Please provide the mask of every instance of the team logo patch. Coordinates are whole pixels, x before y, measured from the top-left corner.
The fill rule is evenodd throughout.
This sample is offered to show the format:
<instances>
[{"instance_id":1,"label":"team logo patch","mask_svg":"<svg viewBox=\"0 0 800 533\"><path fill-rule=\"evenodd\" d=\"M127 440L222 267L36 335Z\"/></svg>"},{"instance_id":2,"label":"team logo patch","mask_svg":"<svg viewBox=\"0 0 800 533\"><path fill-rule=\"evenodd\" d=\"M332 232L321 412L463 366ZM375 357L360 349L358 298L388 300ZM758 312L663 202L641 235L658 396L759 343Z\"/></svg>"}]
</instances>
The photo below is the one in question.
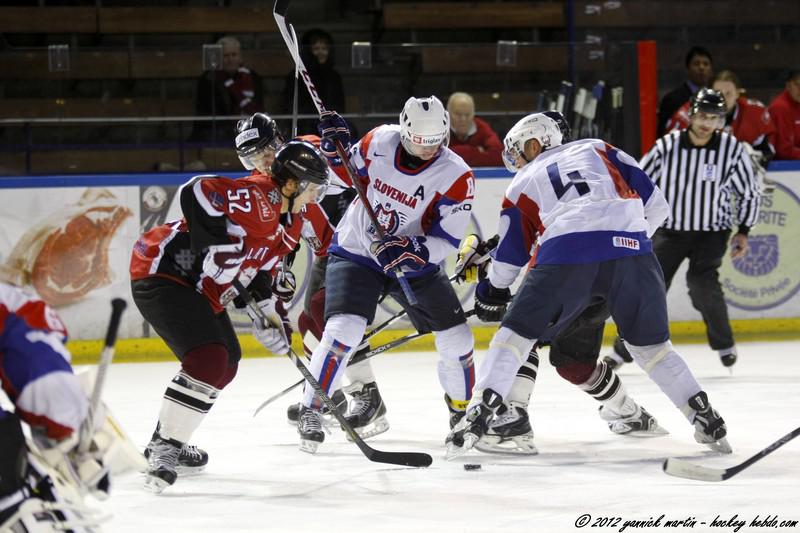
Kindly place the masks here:
<instances>
[{"instance_id":1,"label":"team logo patch","mask_svg":"<svg viewBox=\"0 0 800 533\"><path fill-rule=\"evenodd\" d=\"M708 181L714 181L716 174L716 166L713 164L704 164L702 169L701 176L703 180Z\"/></svg>"},{"instance_id":2,"label":"team logo patch","mask_svg":"<svg viewBox=\"0 0 800 533\"><path fill-rule=\"evenodd\" d=\"M268 200L273 204L277 204L281 202L281 196L280 192L276 189L272 189L268 194Z\"/></svg>"},{"instance_id":3,"label":"team logo patch","mask_svg":"<svg viewBox=\"0 0 800 533\"><path fill-rule=\"evenodd\" d=\"M258 211L260 219L265 222L269 222L275 218L275 211L271 208L269 203L266 200L260 190L254 189L253 191L253 195L256 201L258 207Z\"/></svg>"},{"instance_id":4,"label":"team logo patch","mask_svg":"<svg viewBox=\"0 0 800 533\"><path fill-rule=\"evenodd\" d=\"M385 207L379 203L375 208L375 215L381 227L385 233L394 234L400 225L401 219L400 215L396 210Z\"/></svg>"},{"instance_id":5,"label":"team logo patch","mask_svg":"<svg viewBox=\"0 0 800 533\"><path fill-rule=\"evenodd\" d=\"M208 196L210 203L214 208L219 209L224 206L224 199L222 195L216 191L211 191Z\"/></svg>"},{"instance_id":6,"label":"team logo patch","mask_svg":"<svg viewBox=\"0 0 800 533\"><path fill-rule=\"evenodd\" d=\"M630 237L614 236L612 239L612 243L614 247L631 249L634 250L640 250L640 244L639 240Z\"/></svg>"}]
</instances>

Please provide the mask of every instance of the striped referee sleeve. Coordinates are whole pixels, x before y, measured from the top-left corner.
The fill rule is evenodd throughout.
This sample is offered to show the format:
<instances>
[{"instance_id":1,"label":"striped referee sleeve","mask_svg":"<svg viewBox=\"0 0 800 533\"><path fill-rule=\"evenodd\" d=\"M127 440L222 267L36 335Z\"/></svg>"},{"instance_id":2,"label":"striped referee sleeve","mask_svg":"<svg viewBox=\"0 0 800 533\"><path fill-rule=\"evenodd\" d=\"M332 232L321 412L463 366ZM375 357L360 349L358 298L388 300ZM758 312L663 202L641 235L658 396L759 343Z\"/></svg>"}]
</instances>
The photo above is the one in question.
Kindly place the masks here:
<instances>
[{"instance_id":1,"label":"striped referee sleeve","mask_svg":"<svg viewBox=\"0 0 800 533\"><path fill-rule=\"evenodd\" d=\"M734 154L735 162L731 178L731 184L737 198L737 222L739 226L739 231L746 234L758 219L761 192L752 167L751 160L741 143L731 138L736 144Z\"/></svg>"}]
</instances>

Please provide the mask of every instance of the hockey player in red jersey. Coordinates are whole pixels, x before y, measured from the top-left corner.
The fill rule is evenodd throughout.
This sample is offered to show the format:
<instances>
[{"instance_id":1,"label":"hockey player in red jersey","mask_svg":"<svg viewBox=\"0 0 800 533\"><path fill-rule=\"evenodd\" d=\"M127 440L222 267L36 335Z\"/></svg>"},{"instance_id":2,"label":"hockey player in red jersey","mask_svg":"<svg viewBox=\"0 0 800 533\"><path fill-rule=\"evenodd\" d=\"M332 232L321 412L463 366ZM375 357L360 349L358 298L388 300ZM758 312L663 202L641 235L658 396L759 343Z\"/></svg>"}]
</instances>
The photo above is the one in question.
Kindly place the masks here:
<instances>
[{"instance_id":1,"label":"hockey player in red jersey","mask_svg":"<svg viewBox=\"0 0 800 533\"><path fill-rule=\"evenodd\" d=\"M202 468L208 460L208 454L187 443L216 400L220 392L235 376L241 354L239 344L225 306L237 296L231 282L235 278L248 286L267 314L276 316L269 272L280 259L296 247L304 219L298 215L305 204L317 201L324 193L329 180L327 163L315 147L303 141L290 141L279 148L270 167L270 175L256 174L238 179L215 176L198 176L186 183L179 192L183 218L152 229L141 236L134 246L130 269L134 301L145 318L170 347L181 362L181 368L166 390L156 429L147 449L150 461L146 486L157 493L174 483L180 470ZM289 350L284 331L268 328L254 318L253 335L272 353L284 354ZM258 128L248 128L237 135L237 145L245 139L261 138ZM248 168L256 169L256 161L246 157L242 161Z\"/></svg>"}]
</instances>

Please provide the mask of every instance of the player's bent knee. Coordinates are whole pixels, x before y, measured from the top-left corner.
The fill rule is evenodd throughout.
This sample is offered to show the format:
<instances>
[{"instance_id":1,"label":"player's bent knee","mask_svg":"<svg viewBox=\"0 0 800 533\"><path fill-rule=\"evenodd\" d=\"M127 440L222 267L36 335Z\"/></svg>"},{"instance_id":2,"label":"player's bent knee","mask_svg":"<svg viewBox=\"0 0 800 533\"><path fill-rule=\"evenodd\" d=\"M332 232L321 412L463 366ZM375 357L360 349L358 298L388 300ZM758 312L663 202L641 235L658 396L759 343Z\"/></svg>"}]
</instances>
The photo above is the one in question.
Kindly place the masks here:
<instances>
[{"instance_id":1,"label":"player's bent knee","mask_svg":"<svg viewBox=\"0 0 800 533\"><path fill-rule=\"evenodd\" d=\"M222 380L229 367L229 356L227 348L221 344L207 344L195 348L186 353L182 360L182 367L184 372L189 376L194 379L207 384L215 384Z\"/></svg>"},{"instance_id":2,"label":"player's bent knee","mask_svg":"<svg viewBox=\"0 0 800 533\"><path fill-rule=\"evenodd\" d=\"M339 314L331 317L326 323L322 341L325 344L332 346L337 343L341 344L348 351L352 350L359 345L367 326L367 319L361 316L352 314Z\"/></svg>"},{"instance_id":3,"label":"player's bent knee","mask_svg":"<svg viewBox=\"0 0 800 533\"><path fill-rule=\"evenodd\" d=\"M471 354L474 348L474 339L471 330L467 324L463 323L445 330L434 332L435 342L436 348L443 360L452 361L457 361L462 357L466 355Z\"/></svg>"},{"instance_id":4,"label":"player's bent knee","mask_svg":"<svg viewBox=\"0 0 800 533\"><path fill-rule=\"evenodd\" d=\"M674 351L671 341L669 340L662 343L644 346L634 346L625 340L625 345L638 365L644 369L648 373L662 360L670 353Z\"/></svg>"},{"instance_id":5,"label":"player's bent knee","mask_svg":"<svg viewBox=\"0 0 800 533\"><path fill-rule=\"evenodd\" d=\"M512 352L521 364L527 357L534 344L536 339L528 339L516 333L508 327L502 326L493 337L490 343L490 349L504 349Z\"/></svg>"},{"instance_id":6,"label":"player's bent knee","mask_svg":"<svg viewBox=\"0 0 800 533\"><path fill-rule=\"evenodd\" d=\"M579 385L587 382L592 376L597 366L595 363L579 362L574 362L556 369L559 375L566 380L576 385Z\"/></svg>"}]
</instances>

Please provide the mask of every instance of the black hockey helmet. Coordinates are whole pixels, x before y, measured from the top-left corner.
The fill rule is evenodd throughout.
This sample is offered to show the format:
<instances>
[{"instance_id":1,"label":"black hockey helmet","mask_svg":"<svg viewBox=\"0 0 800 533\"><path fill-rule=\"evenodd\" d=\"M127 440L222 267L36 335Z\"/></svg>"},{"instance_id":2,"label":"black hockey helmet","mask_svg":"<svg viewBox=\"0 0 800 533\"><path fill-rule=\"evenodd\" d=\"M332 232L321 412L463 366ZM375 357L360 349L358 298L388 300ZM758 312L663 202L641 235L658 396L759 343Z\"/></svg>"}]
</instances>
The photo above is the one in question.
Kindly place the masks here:
<instances>
[{"instance_id":1,"label":"black hockey helmet","mask_svg":"<svg viewBox=\"0 0 800 533\"><path fill-rule=\"evenodd\" d=\"M562 113L557 111L546 111L541 114L543 114L554 120L557 124L562 135L562 144L563 144L572 140L571 133L571 129L566 119Z\"/></svg>"},{"instance_id":2,"label":"black hockey helmet","mask_svg":"<svg viewBox=\"0 0 800 533\"><path fill-rule=\"evenodd\" d=\"M721 92L713 89L704 88L698 91L692 98L690 106L689 115L691 116L700 111L712 115L718 115L724 117L727 113L727 109L724 97Z\"/></svg>"},{"instance_id":3,"label":"black hockey helmet","mask_svg":"<svg viewBox=\"0 0 800 533\"><path fill-rule=\"evenodd\" d=\"M282 146L276 154L270 170L274 181L283 187L290 178L298 181L299 185L298 191L293 197L297 196L314 184L319 191L319 198L323 194L329 183L328 165L323 155L309 142L297 140L292 140Z\"/></svg>"},{"instance_id":4,"label":"black hockey helmet","mask_svg":"<svg viewBox=\"0 0 800 533\"><path fill-rule=\"evenodd\" d=\"M265 113L256 113L251 116L237 122L235 143L237 155L245 168L251 170L257 168L254 157L267 148L277 151L285 142L275 121Z\"/></svg>"}]
</instances>

